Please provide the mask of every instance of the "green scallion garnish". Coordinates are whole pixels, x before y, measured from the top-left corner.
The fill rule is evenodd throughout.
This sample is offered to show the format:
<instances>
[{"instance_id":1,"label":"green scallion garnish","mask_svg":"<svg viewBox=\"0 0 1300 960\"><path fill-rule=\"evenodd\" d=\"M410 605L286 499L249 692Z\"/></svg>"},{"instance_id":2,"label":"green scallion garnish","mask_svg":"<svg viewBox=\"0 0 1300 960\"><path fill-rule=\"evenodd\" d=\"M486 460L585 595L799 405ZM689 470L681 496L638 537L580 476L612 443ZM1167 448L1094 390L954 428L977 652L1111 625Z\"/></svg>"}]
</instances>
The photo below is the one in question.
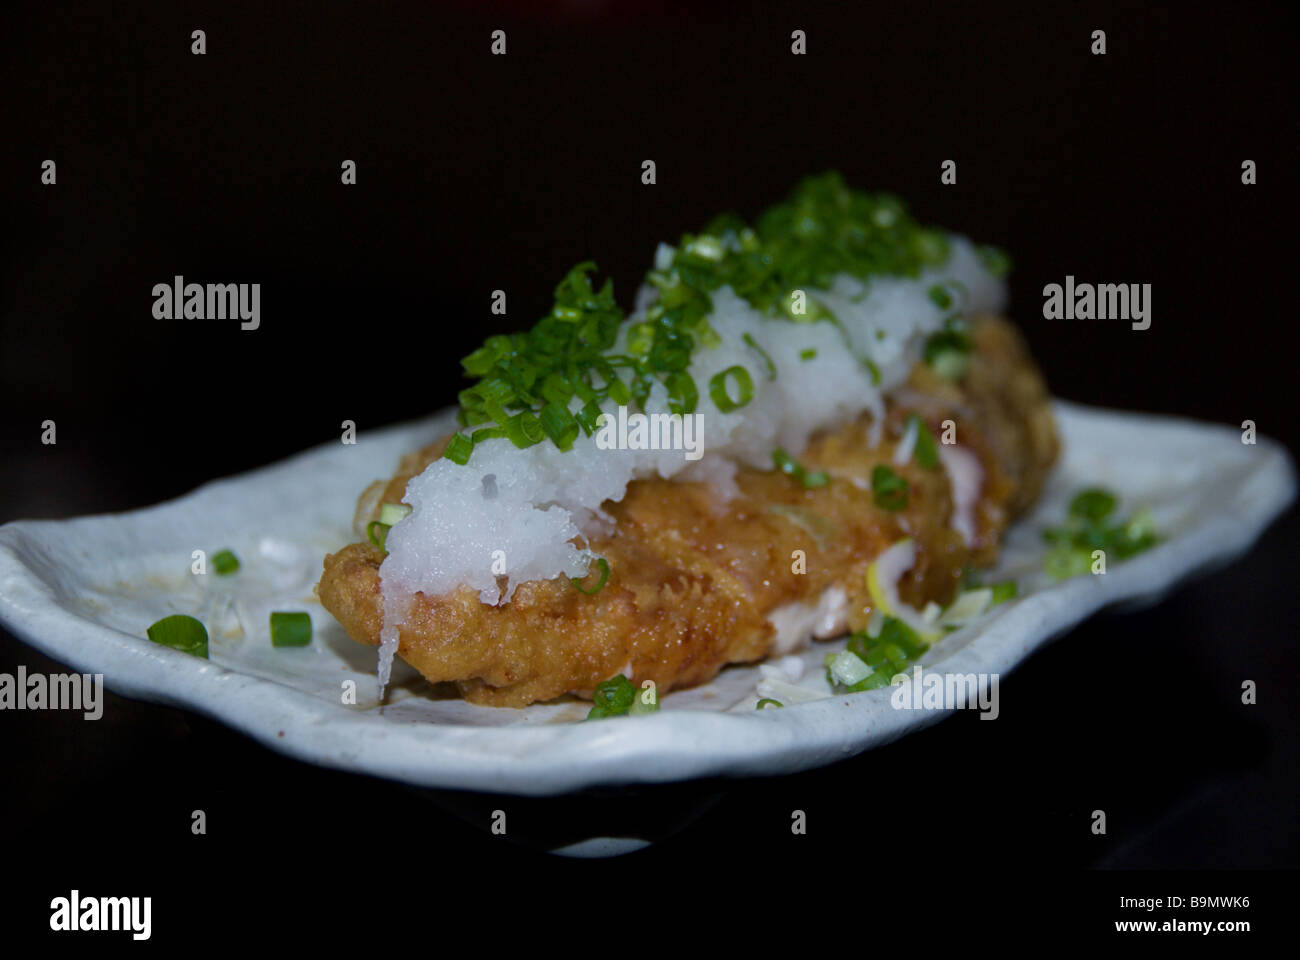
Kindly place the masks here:
<instances>
[{"instance_id":1,"label":"green scallion garnish","mask_svg":"<svg viewBox=\"0 0 1300 960\"><path fill-rule=\"evenodd\" d=\"M985 245L978 248L977 252L985 268L995 277L1004 277L1010 270L1012 265L1011 260L1007 253L996 246Z\"/></svg>"},{"instance_id":2,"label":"green scallion garnish","mask_svg":"<svg viewBox=\"0 0 1300 960\"><path fill-rule=\"evenodd\" d=\"M743 338L744 342L759 354L764 362L768 380L776 379L777 373L776 368L768 353L762 348L750 333L744 333Z\"/></svg>"},{"instance_id":3,"label":"green scallion garnish","mask_svg":"<svg viewBox=\"0 0 1300 960\"><path fill-rule=\"evenodd\" d=\"M992 597L991 595L990 606L994 606L999 604L1016 598L1018 594L1018 587L1017 582L1013 580L1001 582L991 585Z\"/></svg>"},{"instance_id":4,"label":"green scallion garnish","mask_svg":"<svg viewBox=\"0 0 1300 960\"><path fill-rule=\"evenodd\" d=\"M473 450L474 442L464 435L457 433L451 437L444 449L443 456L447 459L460 465L466 465Z\"/></svg>"},{"instance_id":5,"label":"green scallion garnish","mask_svg":"<svg viewBox=\"0 0 1300 960\"><path fill-rule=\"evenodd\" d=\"M830 478L828 473L824 471L809 471L800 464L785 451L781 448L776 448L773 452L773 460L775 468L800 482L805 489L811 489L826 486L829 482Z\"/></svg>"},{"instance_id":6,"label":"green scallion garnish","mask_svg":"<svg viewBox=\"0 0 1300 960\"><path fill-rule=\"evenodd\" d=\"M471 431L454 436L443 455L459 465L469 462L475 444L501 436L522 447L548 440L567 450L581 431L592 435L603 401L644 406L656 379L668 390L670 411L692 414L699 396L688 371L695 350L717 345L721 339L708 323L713 293L726 285L763 315L799 323L839 322L811 292L829 289L837 275L846 274L866 282L878 275L915 277L949 259L948 238L941 232L920 227L896 197L850 190L834 172L803 180L787 200L768 209L752 226L730 214L716 218L697 234L685 234L676 247L667 247L645 279L656 292L643 321L627 331L625 354L613 352L624 316L614 299L612 284L593 285L594 263L580 263L556 286L553 309L526 333L493 336L461 361L465 373L476 382L460 393L460 423ZM775 367L751 336L745 341L763 355L768 376L775 377ZM794 292L802 291L806 312L794 314ZM878 384L880 373L869 357L860 358ZM944 370L953 370L952 357L939 363ZM932 297L952 299L945 287ZM570 405L574 397L582 404L578 412ZM992 254L981 253L993 270Z\"/></svg>"},{"instance_id":7,"label":"green scallion garnish","mask_svg":"<svg viewBox=\"0 0 1300 960\"><path fill-rule=\"evenodd\" d=\"M593 691L593 705L586 719L590 720L622 715L626 715L632 707L633 703L637 696L637 688L621 673L609 679L597 684Z\"/></svg>"},{"instance_id":8,"label":"green scallion garnish","mask_svg":"<svg viewBox=\"0 0 1300 960\"><path fill-rule=\"evenodd\" d=\"M1088 488L1079 492L1072 500L1068 509L1069 515L1087 521L1099 522L1103 520L1113 512L1118 502L1116 495L1109 491L1101 488Z\"/></svg>"},{"instance_id":9,"label":"green scallion garnish","mask_svg":"<svg viewBox=\"0 0 1300 960\"><path fill-rule=\"evenodd\" d=\"M1060 527L1050 527L1043 530L1043 538L1053 546L1044 559L1044 569L1055 579L1065 579L1091 572L1093 552L1103 550L1107 557L1122 561L1153 546L1158 540L1150 515L1147 511L1139 511L1128 519L1111 520L1120 500L1116 494L1103 488L1092 487L1082 490L1070 501L1067 523Z\"/></svg>"},{"instance_id":10,"label":"green scallion garnish","mask_svg":"<svg viewBox=\"0 0 1300 960\"><path fill-rule=\"evenodd\" d=\"M873 468L871 481L875 504L885 510L895 512L903 509L908 505L909 491L907 482L887 465L879 464Z\"/></svg>"},{"instance_id":11,"label":"green scallion garnish","mask_svg":"<svg viewBox=\"0 0 1300 960\"><path fill-rule=\"evenodd\" d=\"M551 400L543 407L540 418L542 429L561 451L568 451L580 433L580 425L565 405Z\"/></svg>"},{"instance_id":12,"label":"green scallion garnish","mask_svg":"<svg viewBox=\"0 0 1300 960\"><path fill-rule=\"evenodd\" d=\"M147 636L150 641L199 657L208 658L208 634L203 624L192 616L176 614L161 619L148 628Z\"/></svg>"},{"instance_id":13,"label":"green scallion garnish","mask_svg":"<svg viewBox=\"0 0 1300 960\"><path fill-rule=\"evenodd\" d=\"M896 674L904 672L928 649L928 645L914 630L898 619L886 616L876 637L871 637L865 632L854 633L850 638L845 651L871 669L870 673L853 683L844 683L840 676L855 676L853 660L838 660L841 669L847 664L849 668L847 674L839 674L832 668L833 658L843 655L827 654L827 680L837 692L859 692L887 686Z\"/></svg>"},{"instance_id":14,"label":"green scallion garnish","mask_svg":"<svg viewBox=\"0 0 1300 960\"><path fill-rule=\"evenodd\" d=\"M944 330L929 336L924 349L924 360L941 377L948 380L957 380L964 376L973 347L970 339L964 330L949 325Z\"/></svg>"},{"instance_id":15,"label":"green scallion garnish","mask_svg":"<svg viewBox=\"0 0 1300 960\"><path fill-rule=\"evenodd\" d=\"M219 575L227 575L238 571L240 567L240 562L237 556L229 549L222 549L213 555L212 564L214 571Z\"/></svg>"},{"instance_id":16,"label":"green scallion garnish","mask_svg":"<svg viewBox=\"0 0 1300 960\"><path fill-rule=\"evenodd\" d=\"M299 647L309 645L312 637L312 622L309 614L305 612L272 612L269 617L271 643L273 647Z\"/></svg>"},{"instance_id":17,"label":"green scallion garnish","mask_svg":"<svg viewBox=\"0 0 1300 960\"><path fill-rule=\"evenodd\" d=\"M815 359L818 354L817 350L814 348L806 348L799 351L799 356L802 361L809 361Z\"/></svg>"},{"instance_id":18,"label":"green scallion garnish","mask_svg":"<svg viewBox=\"0 0 1300 960\"><path fill-rule=\"evenodd\" d=\"M597 593L605 586L609 579L610 575L610 566L607 560L602 557L597 557L593 560L600 572L600 577L598 582L593 588L589 589L583 586L582 578L571 578L572 585L581 592L588 595L593 595Z\"/></svg>"},{"instance_id":19,"label":"green scallion garnish","mask_svg":"<svg viewBox=\"0 0 1300 960\"><path fill-rule=\"evenodd\" d=\"M776 708L783 708L784 704L778 700L770 698L762 698L757 701L756 710Z\"/></svg>"},{"instance_id":20,"label":"green scallion garnish","mask_svg":"<svg viewBox=\"0 0 1300 960\"><path fill-rule=\"evenodd\" d=\"M918 414L911 414L908 421L915 424L917 435L913 450L919 464L925 469L936 469L940 463L937 444L935 439L924 420Z\"/></svg>"},{"instance_id":21,"label":"green scallion garnish","mask_svg":"<svg viewBox=\"0 0 1300 960\"><path fill-rule=\"evenodd\" d=\"M367 538L374 545L382 550L386 549L386 536L391 526L376 520L367 524Z\"/></svg>"},{"instance_id":22,"label":"green scallion garnish","mask_svg":"<svg viewBox=\"0 0 1300 960\"><path fill-rule=\"evenodd\" d=\"M740 365L733 365L710 378L709 389L710 397L720 412L727 413L744 406L752 399L754 391L753 381L747 369ZM727 378L733 379L736 385L737 395L734 401L727 391Z\"/></svg>"}]
</instances>

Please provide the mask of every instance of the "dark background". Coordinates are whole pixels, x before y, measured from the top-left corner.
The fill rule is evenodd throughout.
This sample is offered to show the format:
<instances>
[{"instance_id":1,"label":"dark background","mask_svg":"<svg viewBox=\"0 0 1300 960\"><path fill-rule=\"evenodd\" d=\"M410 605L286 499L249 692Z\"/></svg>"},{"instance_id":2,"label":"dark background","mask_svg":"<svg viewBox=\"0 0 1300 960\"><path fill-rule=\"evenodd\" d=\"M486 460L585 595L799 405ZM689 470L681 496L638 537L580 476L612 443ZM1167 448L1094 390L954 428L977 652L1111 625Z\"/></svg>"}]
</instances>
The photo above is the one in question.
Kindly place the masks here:
<instances>
[{"instance_id":1,"label":"dark background","mask_svg":"<svg viewBox=\"0 0 1300 960\"><path fill-rule=\"evenodd\" d=\"M528 326L549 307L552 286L577 260L596 258L627 307L656 246L727 208L751 217L809 173L838 168L854 186L899 192L918 216L1011 251L1013 311L1059 397L1237 424L1248 418L1295 450L1292 36L1271 8L1138 9L1107 3L629 5L598 3L513 5L329 4L9 7L1 24L4 151L0 154L1 520L134 509L337 437L344 418L367 431L453 402L461 357L490 333ZM344 897L356 868L387 877L431 877L440 864L527 886L557 876L566 891L701 874L752 882L838 866L931 871L900 903L923 899L938 875L978 901L994 871L1050 913L1093 925L1111 920L1084 868L1293 868L1300 863L1294 510L1245 559L1140 613L1098 617L1031 659L1005 684L999 723L964 716L830 769L771 781L699 784L553 803L428 794L294 763L196 716L112 697L99 723L53 714L0 715L1 814L33 861L32 915L43 928L51 895L129 874L162 910L162 874L200 890L225 868L261 862L254 879L295 904L327 882ZM481 831L496 806L511 812L511 833L542 844L604 818L661 834L700 809L700 818L649 851L602 864L561 861ZM1069 274L1081 281L1152 283L1153 326L1041 320L1042 287ZM151 288L179 273L192 282L261 282L262 328L244 333L235 321L155 321ZM0 641L0 671L60 669L6 634ZM1194 883L1192 893L1235 893L1261 878ZM91 845L97 856L75 876L58 858ZM208 810L210 836L190 837L189 810ZM1018 925L1028 914L1014 899L990 915ZM808 810L810 835L790 836L791 809ZM1088 814L1106 808L1110 835L1092 837ZM1156 895L1159 882L1123 881L1127 896ZM507 30L508 55L489 55L490 31ZM58 446L40 445L40 421L58 421ZM1239 704L1241 680L1258 682L1259 705ZM509 294L507 319L488 312L495 288ZM58 162L58 186L40 185L42 160ZM1107 55L1090 55L1091 30L1107 30ZM790 54L791 30L807 31L808 55ZM190 55L191 30L207 31L207 55ZM958 185L939 185L945 159L958 161ZM1259 185L1240 184L1242 160L1257 162ZM339 183L342 160L357 161L357 186ZM656 161L658 184L640 184L642 160ZM1083 891L1048 905L1044 889Z\"/></svg>"}]
</instances>

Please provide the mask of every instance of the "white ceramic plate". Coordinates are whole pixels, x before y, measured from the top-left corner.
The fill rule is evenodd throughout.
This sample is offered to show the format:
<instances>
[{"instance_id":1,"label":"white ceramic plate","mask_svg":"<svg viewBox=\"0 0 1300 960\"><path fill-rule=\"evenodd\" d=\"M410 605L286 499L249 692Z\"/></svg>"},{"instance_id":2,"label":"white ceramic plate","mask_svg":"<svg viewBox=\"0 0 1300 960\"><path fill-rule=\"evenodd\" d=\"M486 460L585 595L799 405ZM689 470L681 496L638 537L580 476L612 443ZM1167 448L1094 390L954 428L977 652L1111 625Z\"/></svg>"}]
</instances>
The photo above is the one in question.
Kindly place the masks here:
<instances>
[{"instance_id":1,"label":"white ceramic plate","mask_svg":"<svg viewBox=\"0 0 1300 960\"><path fill-rule=\"evenodd\" d=\"M401 453L425 444L452 421L444 415L360 437L355 445L331 444L246 475L215 481L177 500L136 512L59 521L19 521L0 527L0 617L17 635L80 672L100 673L117 693L199 710L299 759L424 785L532 795L554 794L603 783L670 781L710 775L776 774L819 766L884 743L939 719L943 711L894 710L887 689L755 712L756 667L730 668L708 686L668 695L656 715L579 724L588 707L576 702L497 710L442 697L407 667L397 670L389 704L381 712L374 700L375 650L351 642L311 593L324 555L353 540L350 525L357 496L373 479L389 476ZM1295 470L1285 450L1267 439L1246 446L1233 428L1057 404L1065 452L1039 508L1011 531L999 569L985 579L1017 578L1022 595L941 641L921 662L946 673L1006 673L1037 647L1105 605L1158 595L1182 577L1242 553L1295 495ZM1041 526L1060 523L1071 492L1092 483L1119 491L1123 513L1148 506L1164 539L1156 548L1100 575L1053 584L1041 574ZM148 624L176 612L193 614L209 625L210 661L154 645L144 637ZM271 610L307 610L315 623L315 638L309 648L272 649L266 619ZM192 576L191 551L233 548L244 564L235 577ZM803 686L826 694L821 658L843 641L808 650ZM358 705L342 705L342 681L357 683Z\"/></svg>"}]
</instances>

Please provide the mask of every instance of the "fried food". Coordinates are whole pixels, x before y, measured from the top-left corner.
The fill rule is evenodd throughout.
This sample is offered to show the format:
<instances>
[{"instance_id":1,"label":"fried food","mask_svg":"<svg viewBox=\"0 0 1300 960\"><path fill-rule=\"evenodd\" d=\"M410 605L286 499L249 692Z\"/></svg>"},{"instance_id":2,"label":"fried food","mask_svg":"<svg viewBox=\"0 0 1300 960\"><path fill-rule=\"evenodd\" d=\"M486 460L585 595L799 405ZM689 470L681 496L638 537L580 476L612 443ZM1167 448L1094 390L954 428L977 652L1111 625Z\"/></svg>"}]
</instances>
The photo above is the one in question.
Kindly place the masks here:
<instances>
[{"instance_id":1,"label":"fried food","mask_svg":"<svg viewBox=\"0 0 1300 960\"><path fill-rule=\"evenodd\" d=\"M950 602L967 568L992 564L1005 527L1036 499L1058 450L1048 393L1015 328L995 316L972 319L970 362L959 379L940 377L928 363L914 364L905 384L886 397L882 440L873 445L874 414L866 412L837 429L815 433L797 459L806 471L826 471L830 482L808 489L783 472L739 466L730 500L708 483L649 476L632 480L623 499L603 504L613 524L589 537L588 549L609 562L609 582L593 596L580 592L564 576L520 582L507 603L484 604L478 591L466 586L436 596L417 591L399 631L397 654L433 682L453 682L465 699L478 704L518 707L570 693L589 697L596 684L621 671L636 684L652 679L661 692L708 682L726 664L751 662L795 647L812 635L831 636L864 627L874 604L865 583L868 564L890 545L907 536L916 543L916 562L897 585L902 598L915 608ZM322 602L355 641L378 646L385 621L380 571L385 551L361 541L326 557L318 592ZM926 469L915 456L894 462L915 413L932 433L974 456L979 468L974 488L950 467ZM379 502L403 503L409 482L443 455L449 436L407 455L363 519L376 519ZM878 505L872 471L884 464L906 481L907 506L894 511ZM964 536L958 515L964 512L969 527Z\"/></svg>"}]
</instances>

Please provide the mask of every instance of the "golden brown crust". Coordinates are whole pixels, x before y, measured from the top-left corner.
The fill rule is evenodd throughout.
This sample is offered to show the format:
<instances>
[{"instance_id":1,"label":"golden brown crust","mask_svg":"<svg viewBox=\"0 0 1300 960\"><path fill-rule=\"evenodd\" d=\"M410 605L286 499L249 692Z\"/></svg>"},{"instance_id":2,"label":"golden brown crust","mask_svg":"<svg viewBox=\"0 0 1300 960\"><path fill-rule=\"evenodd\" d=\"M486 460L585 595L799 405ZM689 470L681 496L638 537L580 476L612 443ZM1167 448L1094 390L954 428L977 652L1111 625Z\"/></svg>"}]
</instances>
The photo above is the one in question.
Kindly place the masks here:
<instances>
[{"instance_id":1,"label":"golden brown crust","mask_svg":"<svg viewBox=\"0 0 1300 960\"><path fill-rule=\"evenodd\" d=\"M970 369L959 385L940 381L923 365L914 371L904 396L889 406L881 444L870 447L870 416L813 439L799 459L809 469L826 469L833 478L826 487L808 490L778 472L740 468L736 478L741 495L722 505L707 486L653 478L634 481L622 501L605 505L616 521L612 533L592 538L590 547L611 564L607 587L588 597L562 579L522 583L506 606L487 606L468 587L438 598L418 594L400 634L399 655L432 681L454 681L466 699L483 704L518 706L572 692L589 695L595 684L618 672L629 672L635 683L653 679L662 691L708 681L727 663L755 661L769 653L775 633L767 615L785 603L814 601L832 586L846 591L849 629L861 629L871 609L864 578L869 563L888 545L907 535L917 541L917 563L899 585L903 598L917 606L951 600L965 567L992 564L1003 528L1035 499L1058 449L1046 389L1013 327L1001 320L983 317L971 330L975 348ZM985 475L976 517L977 538L969 548L951 528L952 501L946 472L921 468L915 457L896 471L909 482L909 504L894 514L874 505L870 470L891 458L907 414L920 412L937 437L951 418L960 444L979 456ZM318 593L324 605L357 641L377 645L382 621L379 569L384 554L370 544L353 544L326 558ZM440 454L446 439L406 456L380 499L399 502L409 480ZM821 541L772 506L813 510L835 529ZM806 572L792 571L794 551L804 551Z\"/></svg>"}]
</instances>

